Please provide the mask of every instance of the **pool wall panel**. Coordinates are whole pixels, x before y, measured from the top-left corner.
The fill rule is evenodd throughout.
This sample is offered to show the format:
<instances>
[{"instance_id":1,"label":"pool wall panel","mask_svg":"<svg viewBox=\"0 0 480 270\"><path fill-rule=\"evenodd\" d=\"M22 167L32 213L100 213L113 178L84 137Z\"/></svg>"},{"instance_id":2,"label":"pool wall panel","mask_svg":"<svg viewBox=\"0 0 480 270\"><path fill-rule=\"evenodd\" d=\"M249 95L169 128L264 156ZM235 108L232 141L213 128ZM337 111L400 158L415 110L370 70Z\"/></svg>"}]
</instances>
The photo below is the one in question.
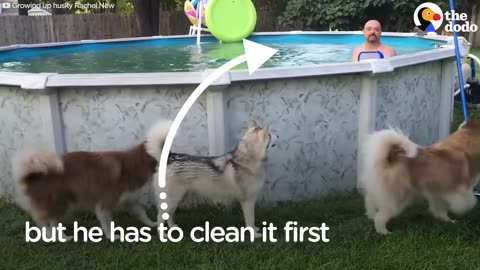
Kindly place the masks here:
<instances>
[{"instance_id":1,"label":"pool wall panel","mask_svg":"<svg viewBox=\"0 0 480 270\"><path fill-rule=\"evenodd\" d=\"M338 75L317 75L293 78L260 79L249 81L224 81L224 85L207 90L189 111L175 138L172 151L204 155L232 150L250 121L255 120L262 125L269 125L273 133L279 135L277 146L270 151L267 166L267 182L260 196L261 204L312 199L338 191L352 190L358 187L359 163L362 157L359 153L359 145L367 132L385 127L389 124L405 130L415 142L422 145L429 144L448 135L452 112L453 95L454 61L450 58L404 67L398 67L392 72L373 74L369 72ZM160 118L174 118L187 98L198 85L178 85L69 87L51 88L49 92L44 90L30 90L0 85L0 152L0 193L4 198L13 195L10 160L13 153L26 147L37 146L55 147L68 151L124 149L143 140L150 125ZM58 107L59 117L54 118L55 107ZM51 132L55 127L60 128L64 132ZM189 197L186 202L197 202L194 197Z\"/></svg>"},{"instance_id":2,"label":"pool wall panel","mask_svg":"<svg viewBox=\"0 0 480 270\"><path fill-rule=\"evenodd\" d=\"M65 138L68 151L84 150L93 151L116 149L124 149L134 144L142 142L151 126L160 119L168 119L172 121L194 88L190 86L183 87L179 86L158 86L154 87L127 87L67 88L60 90L61 108L64 120ZM188 112L177 133L172 146L173 151L204 155L208 154L206 107L205 95L202 95Z\"/></svg>"},{"instance_id":3,"label":"pool wall panel","mask_svg":"<svg viewBox=\"0 0 480 270\"><path fill-rule=\"evenodd\" d=\"M441 73L442 66L440 61L396 69L394 73L388 73L378 77L377 103L376 129L387 128L389 125L393 127L399 128L409 135L412 140L419 144L424 145L432 144L438 139L439 125L439 121L432 121L439 118L441 109L440 104L442 94L441 79L442 71Z\"/></svg>"},{"instance_id":4,"label":"pool wall panel","mask_svg":"<svg viewBox=\"0 0 480 270\"><path fill-rule=\"evenodd\" d=\"M261 195L264 202L286 201L291 200L295 201L309 199L328 194L333 191L341 191L355 188L357 142L358 108L361 75L342 75L333 77L321 76L299 80L290 79L237 83L232 84L225 93L229 140L231 149L238 142L248 123L255 119L260 125L268 125L273 133L279 136L278 145L270 150L267 166L267 183Z\"/></svg>"},{"instance_id":5,"label":"pool wall panel","mask_svg":"<svg viewBox=\"0 0 480 270\"><path fill-rule=\"evenodd\" d=\"M49 141L48 134L42 112L42 96L36 93L15 87L7 87L1 86L0 89L0 197L6 197L10 199L14 193L14 188L12 174L12 159L15 154L24 149L32 147L48 147Z\"/></svg>"}]
</instances>

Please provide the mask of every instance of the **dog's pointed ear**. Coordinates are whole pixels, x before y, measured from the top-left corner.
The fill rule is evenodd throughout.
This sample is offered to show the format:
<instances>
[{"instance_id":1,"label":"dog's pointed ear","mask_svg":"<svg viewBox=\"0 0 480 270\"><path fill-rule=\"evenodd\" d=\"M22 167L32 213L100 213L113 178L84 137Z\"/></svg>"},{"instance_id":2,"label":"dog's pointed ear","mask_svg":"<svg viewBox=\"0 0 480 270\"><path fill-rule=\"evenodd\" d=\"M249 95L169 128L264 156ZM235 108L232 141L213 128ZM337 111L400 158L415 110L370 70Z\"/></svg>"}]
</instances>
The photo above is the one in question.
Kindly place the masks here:
<instances>
[{"instance_id":1,"label":"dog's pointed ear","mask_svg":"<svg viewBox=\"0 0 480 270\"><path fill-rule=\"evenodd\" d=\"M249 125L248 128L250 129L258 127L257 126L257 124L255 120L253 120Z\"/></svg>"}]
</instances>

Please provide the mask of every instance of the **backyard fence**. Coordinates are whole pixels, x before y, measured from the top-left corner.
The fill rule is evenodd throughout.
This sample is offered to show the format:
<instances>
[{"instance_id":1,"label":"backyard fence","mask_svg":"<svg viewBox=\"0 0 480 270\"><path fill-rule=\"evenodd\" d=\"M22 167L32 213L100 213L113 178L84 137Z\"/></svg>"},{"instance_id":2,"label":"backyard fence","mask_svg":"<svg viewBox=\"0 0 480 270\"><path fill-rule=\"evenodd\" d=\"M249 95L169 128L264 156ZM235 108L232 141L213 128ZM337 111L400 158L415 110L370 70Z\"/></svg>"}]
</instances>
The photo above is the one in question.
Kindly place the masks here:
<instances>
[{"instance_id":1,"label":"backyard fence","mask_svg":"<svg viewBox=\"0 0 480 270\"><path fill-rule=\"evenodd\" d=\"M77 14L75 15L35 16L0 16L0 46L16 44L28 44L84 40L87 39L107 39L116 38L137 37L141 35L136 22L136 16L133 14ZM160 12L159 27L160 35L177 35L188 34L190 23L182 11ZM255 31L283 31L294 30L289 28L280 26L278 23L277 17L270 12L260 11L257 14L257 23Z\"/></svg>"},{"instance_id":2,"label":"backyard fence","mask_svg":"<svg viewBox=\"0 0 480 270\"><path fill-rule=\"evenodd\" d=\"M16 44L28 44L53 42L74 41L89 39L106 39L111 38L134 37L138 36L138 32L134 15L126 14L83 14L81 15L67 15L45 16L0 16L0 46Z\"/></svg>"},{"instance_id":3,"label":"backyard fence","mask_svg":"<svg viewBox=\"0 0 480 270\"><path fill-rule=\"evenodd\" d=\"M103 14L86 14L43 16L0 16L0 46L16 44L28 44L71 41L75 41L89 39L104 39L138 37L142 35L137 25L135 14L117 14L105 13ZM181 35L188 34L190 23L182 11L168 11L160 13L159 24L159 35ZM287 27L283 26L278 23L278 15L268 11L257 11L257 23L254 31L259 32L268 32L298 30L305 30L300 23L294 27ZM470 35L467 33L463 34L473 45L473 47L480 47L480 30ZM472 12L472 22L480 27L480 6L474 5Z\"/></svg>"}]
</instances>

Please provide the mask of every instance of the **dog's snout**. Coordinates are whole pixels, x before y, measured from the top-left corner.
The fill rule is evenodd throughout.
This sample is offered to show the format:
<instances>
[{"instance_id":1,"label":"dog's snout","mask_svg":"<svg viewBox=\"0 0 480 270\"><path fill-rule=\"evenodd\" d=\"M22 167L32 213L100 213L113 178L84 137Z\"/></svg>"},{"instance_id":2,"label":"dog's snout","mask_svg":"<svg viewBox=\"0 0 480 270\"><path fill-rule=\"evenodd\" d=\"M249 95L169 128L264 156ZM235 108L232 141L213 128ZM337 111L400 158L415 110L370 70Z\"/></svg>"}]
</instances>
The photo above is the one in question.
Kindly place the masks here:
<instances>
[{"instance_id":1,"label":"dog's snout","mask_svg":"<svg viewBox=\"0 0 480 270\"><path fill-rule=\"evenodd\" d=\"M269 132L269 138L267 148L272 148L276 146L277 145L277 141L279 137L278 135L271 132Z\"/></svg>"},{"instance_id":2,"label":"dog's snout","mask_svg":"<svg viewBox=\"0 0 480 270\"><path fill-rule=\"evenodd\" d=\"M272 148L276 146L276 142L279 138L280 137L276 134L272 134L271 132L271 143L270 147L272 147Z\"/></svg>"}]
</instances>

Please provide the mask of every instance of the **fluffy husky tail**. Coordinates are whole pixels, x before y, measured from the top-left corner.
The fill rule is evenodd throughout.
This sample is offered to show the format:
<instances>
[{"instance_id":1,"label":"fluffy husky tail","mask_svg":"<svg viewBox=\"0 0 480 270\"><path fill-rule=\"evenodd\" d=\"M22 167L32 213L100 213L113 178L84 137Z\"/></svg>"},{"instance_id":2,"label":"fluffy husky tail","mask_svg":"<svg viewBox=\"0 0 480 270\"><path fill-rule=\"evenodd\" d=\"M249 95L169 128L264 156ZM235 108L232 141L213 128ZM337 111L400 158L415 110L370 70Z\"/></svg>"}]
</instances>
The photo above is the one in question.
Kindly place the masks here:
<instances>
[{"instance_id":1,"label":"fluffy husky tail","mask_svg":"<svg viewBox=\"0 0 480 270\"><path fill-rule=\"evenodd\" d=\"M33 174L43 174L45 175L49 173L62 173L64 169L64 165L61 156L54 152L47 150L39 149L34 150L30 150L30 151L17 154L14 158L12 164L13 177L17 185L18 184Z\"/></svg>"},{"instance_id":2,"label":"fluffy husky tail","mask_svg":"<svg viewBox=\"0 0 480 270\"><path fill-rule=\"evenodd\" d=\"M380 175L391 167L396 165L403 158L412 158L416 156L418 151L419 146L410 140L409 140L407 136L398 131L391 129L386 129L374 133L369 136L367 142L365 143L363 151L365 159L363 165L364 174L362 178L364 182L368 182L376 176Z\"/></svg>"},{"instance_id":3,"label":"fluffy husky tail","mask_svg":"<svg viewBox=\"0 0 480 270\"><path fill-rule=\"evenodd\" d=\"M59 174L64 172L64 165L62 157L56 153L48 150L40 149L35 149L18 153L13 157L12 162L13 184L14 200L21 208L29 212L34 210L27 197L24 186L36 181L39 176L45 176L49 174Z\"/></svg>"},{"instance_id":4,"label":"fluffy husky tail","mask_svg":"<svg viewBox=\"0 0 480 270\"><path fill-rule=\"evenodd\" d=\"M146 143L145 145L147 153L158 161L160 160L161 153L169 130L173 121L167 120L160 120L152 126L150 130L147 135Z\"/></svg>"}]
</instances>

